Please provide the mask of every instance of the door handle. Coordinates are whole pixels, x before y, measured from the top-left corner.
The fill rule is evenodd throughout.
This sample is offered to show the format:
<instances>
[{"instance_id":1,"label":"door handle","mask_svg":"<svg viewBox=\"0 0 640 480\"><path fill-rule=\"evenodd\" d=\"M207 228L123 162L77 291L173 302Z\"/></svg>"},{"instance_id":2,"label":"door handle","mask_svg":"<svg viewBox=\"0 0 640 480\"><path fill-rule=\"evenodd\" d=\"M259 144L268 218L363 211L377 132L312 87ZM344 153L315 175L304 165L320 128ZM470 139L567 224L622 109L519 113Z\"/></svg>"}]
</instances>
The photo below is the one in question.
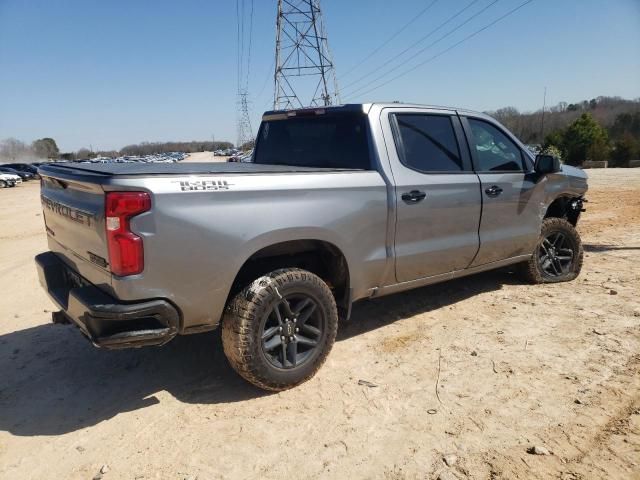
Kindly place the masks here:
<instances>
[{"instance_id":1,"label":"door handle","mask_svg":"<svg viewBox=\"0 0 640 480\"><path fill-rule=\"evenodd\" d=\"M492 197L496 197L502 193L503 189L495 185L494 185L484 190L486 191L485 192L488 196Z\"/></svg>"},{"instance_id":2,"label":"door handle","mask_svg":"<svg viewBox=\"0 0 640 480\"><path fill-rule=\"evenodd\" d=\"M426 193L422 191L417 190L413 190L402 194L401 197L404 202L408 204L413 204L417 203L421 201L426 197Z\"/></svg>"}]
</instances>

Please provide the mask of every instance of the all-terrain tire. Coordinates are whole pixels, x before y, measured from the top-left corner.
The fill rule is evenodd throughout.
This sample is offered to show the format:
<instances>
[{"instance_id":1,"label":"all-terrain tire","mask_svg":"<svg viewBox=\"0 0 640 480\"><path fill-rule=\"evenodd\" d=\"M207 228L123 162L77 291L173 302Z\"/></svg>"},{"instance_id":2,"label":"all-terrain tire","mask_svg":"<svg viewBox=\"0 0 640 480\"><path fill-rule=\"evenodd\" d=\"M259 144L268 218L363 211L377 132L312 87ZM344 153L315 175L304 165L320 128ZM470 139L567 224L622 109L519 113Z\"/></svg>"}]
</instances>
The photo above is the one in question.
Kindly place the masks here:
<instances>
[{"instance_id":1,"label":"all-terrain tire","mask_svg":"<svg viewBox=\"0 0 640 480\"><path fill-rule=\"evenodd\" d=\"M549 217L543 220L540 237L532 256L527 262L522 265L522 273L525 279L534 284L564 282L574 280L580 273L583 263L584 252L580 236L574 226L566 220L562 218ZM545 254L543 242L547 239L559 234L564 237L567 247L571 249L572 253L572 259L569 265L562 269L560 274L554 275L549 273L543 269L543 263L541 259Z\"/></svg>"},{"instance_id":2,"label":"all-terrain tire","mask_svg":"<svg viewBox=\"0 0 640 480\"><path fill-rule=\"evenodd\" d=\"M297 268L286 268L273 271L257 279L247 286L230 301L225 310L222 321L222 341L225 354L234 370L249 382L262 389L273 391L281 391L297 386L314 376L326 359L335 341L338 324L338 315L334 296L325 282L313 273ZM279 368L274 365L264 347L265 322L273 320L273 312L284 298L291 298L297 295L309 297L314 304L314 318L319 328L315 330L322 331L311 354L297 367Z\"/></svg>"}]
</instances>

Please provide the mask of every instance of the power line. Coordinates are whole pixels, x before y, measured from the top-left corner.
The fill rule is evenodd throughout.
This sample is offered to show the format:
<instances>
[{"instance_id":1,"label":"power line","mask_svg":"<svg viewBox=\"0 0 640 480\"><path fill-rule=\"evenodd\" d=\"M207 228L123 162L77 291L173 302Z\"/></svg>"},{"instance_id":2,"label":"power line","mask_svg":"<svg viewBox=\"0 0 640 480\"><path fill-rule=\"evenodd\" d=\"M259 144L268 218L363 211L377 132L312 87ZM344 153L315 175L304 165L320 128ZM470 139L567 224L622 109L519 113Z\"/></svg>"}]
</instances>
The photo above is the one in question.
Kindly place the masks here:
<instances>
[{"instance_id":1,"label":"power line","mask_svg":"<svg viewBox=\"0 0 640 480\"><path fill-rule=\"evenodd\" d=\"M251 0L251 6L249 12L248 43L246 40L246 32L247 28L246 23L245 4L245 0L236 0L237 41L237 59L238 91L244 90L248 90L249 80L250 80L251 62L252 41L254 10L254 0ZM245 68L245 56L246 58L246 71ZM248 45L248 48L244 48Z\"/></svg>"},{"instance_id":2,"label":"power line","mask_svg":"<svg viewBox=\"0 0 640 480\"><path fill-rule=\"evenodd\" d=\"M244 48L245 26L245 4L244 0L241 0L240 15L240 76L240 85L242 86L243 82L244 64Z\"/></svg>"},{"instance_id":3,"label":"power line","mask_svg":"<svg viewBox=\"0 0 640 480\"><path fill-rule=\"evenodd\" d=\"M405 71L385 82L372 88L361 94L364 95L372 92L396 80L409 73L410 73L445 54L462 44L506 18L535 0L527 0L495 20L465 37L461 40L446 49Z\"/></svg>"},{"instance_id":4,"label":"power line","mask_svg":"<svg viewBox=\"0 0 640 480\"><path fill-rule=\"evenodd\" d=\"M347 77L350 73L354 71L383 48L396 38L411 25L416 21L440 0L434 0L416 15L408 22L398 30L389 38L365 57L357 64L352 67L343 74L342 77L343 78Z\"/></svg>"},{"instance_id":5,"label":"power line","mask_svg":"<svg viewBox=\"0 0 640 480\"><path fill-rule=\"evenodd\" d=\"M272 73L273 74L274 61L272 58L272 61L267 71L267 74L264 81L262 86L259 92L255 98L257 99L261 97L270 79L273 79Z\"/></svg>"},{"instance_id":6,"label":"power line","mask_svg":"<svg viewBox=\"0 0 640 480\"><path fill-rule=\"evenodd\" d=\"M390 57L387 61L375 69L360 77L345 86L347 89L351 86L356 84L370 77L370 75L377 73L381 69L393 62L399 60L404 54L418 45L430 37L439 30L466 11L480 0L473 0L460 10L416 41L410 45L398 54Z\"/></svg>"},{"instance_id":7,"label":"power line","mask_svg":"<svg viewBox=\"0 0 640 480\"><path fill-rule=\"evenodd\" d=\"M254 0L251 0L250 20L249 35L249 40L247 56L247 66L246 81L246 85L245 89L248 90L250 77L251 61L252 37L253 28L254 6Z\"/></svg>"},{"instance_id":8,"label":"power line","mask_svg":"<svg viewBox=\"0 0 640 480\"><path fill-rule=\"evenodd\" d=\"M424 52L437 44L460 29L483 13L501 0L493 0L493 1L458 25L437 39L421 49L414 54L413 58L415 58ZM396 68L392 68L361 86L352 91L351 95L362 90L380 80L397 71Z\"/></svg>"},{"instance_id":9,"label":"power line","mask_svg":"<svg viewBox=\"0 0 640 480\"><path fill-rule=\"evenodd\" d=\"M237 57L237 90L240 90L241 75L240 68L241 63L240 48L240 19L239 4L239 0L236 0L236 21L237 39L236 43Z\"/></svg>"},{"instance_id":10,"label":"power line","mask_svg":"<svg viewBox=\"0 0 640 480\"><path fill-rule=\"evenodd\" d=\"M238 52L237 59L237 88L238 102L237 123L237 145L241 147L253 141L253 133L250 119L249 108L248 91L250 76L253 24L254 0L251 0L251 4L248 37L248 48L246 51L246 73L245 70L245 47L246 27L245 0L236 0L237 42L237 48Z\"/></svg>"}]
</instances>

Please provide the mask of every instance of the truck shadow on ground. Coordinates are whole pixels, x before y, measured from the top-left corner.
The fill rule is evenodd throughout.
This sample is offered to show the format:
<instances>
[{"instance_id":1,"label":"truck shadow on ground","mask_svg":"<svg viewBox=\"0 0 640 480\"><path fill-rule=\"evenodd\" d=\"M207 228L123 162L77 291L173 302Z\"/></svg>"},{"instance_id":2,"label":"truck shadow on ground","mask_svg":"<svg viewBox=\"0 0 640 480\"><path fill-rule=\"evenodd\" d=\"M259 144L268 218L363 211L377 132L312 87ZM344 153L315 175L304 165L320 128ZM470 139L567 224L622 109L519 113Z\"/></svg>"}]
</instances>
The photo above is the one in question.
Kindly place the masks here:
<instances>
[{"instance_id":1,"label":"truck shadow on ground","mask_svg":"<svg viewBox=\"0 0 640 480\"><path fill-rule=\"evenodd\" d=\"M640 250L640 246L624 246L605 244L584 244L583 247L585 252L591 252L598 253L610 251L625 250Z\"/></svg>"},{"instance_id":2,"label":"truck shadow on ground","mask_svg":"<svg viewBox=\"0 0 640 480\"><path fill-rule=\"evenodd\" d=\"M219 332L177 338L164 347L117 351L98 350L88 343L75 328L67 325L45 324L0 336L0 430L21 436L62 434L95 425L121 413L146 408L161 402L155 395L164 390L182 402L208 404L237 402L269 395L244 381L234 373L224 357ZM481 274L354 305L352 321L342 326L337 341L345 341L357 335L385 326L399 319L442 308L483 292L499 290L505 284L520 283L519 279L506 270Z\"/></svg>"}]
</instances>

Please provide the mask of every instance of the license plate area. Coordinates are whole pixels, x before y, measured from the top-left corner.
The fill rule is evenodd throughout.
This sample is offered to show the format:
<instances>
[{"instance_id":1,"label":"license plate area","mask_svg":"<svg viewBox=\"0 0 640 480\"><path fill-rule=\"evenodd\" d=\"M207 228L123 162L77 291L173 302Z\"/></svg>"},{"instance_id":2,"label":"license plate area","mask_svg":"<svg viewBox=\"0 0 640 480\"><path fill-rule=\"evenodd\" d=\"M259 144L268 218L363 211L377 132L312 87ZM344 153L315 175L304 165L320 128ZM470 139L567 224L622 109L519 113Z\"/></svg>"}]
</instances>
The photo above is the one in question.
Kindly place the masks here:
<instances>
[{"instance_id":1,"label":"license plate area","mask_svg":"<svg viewBox=\"0 0 640 480\"><path fill-rule=\"evenodd\" d=\"M67 284L70 288L77 288L84 287L90 284L78 274L70 269L65 267L64 271Z\"/></svg>"}]
</instances>

